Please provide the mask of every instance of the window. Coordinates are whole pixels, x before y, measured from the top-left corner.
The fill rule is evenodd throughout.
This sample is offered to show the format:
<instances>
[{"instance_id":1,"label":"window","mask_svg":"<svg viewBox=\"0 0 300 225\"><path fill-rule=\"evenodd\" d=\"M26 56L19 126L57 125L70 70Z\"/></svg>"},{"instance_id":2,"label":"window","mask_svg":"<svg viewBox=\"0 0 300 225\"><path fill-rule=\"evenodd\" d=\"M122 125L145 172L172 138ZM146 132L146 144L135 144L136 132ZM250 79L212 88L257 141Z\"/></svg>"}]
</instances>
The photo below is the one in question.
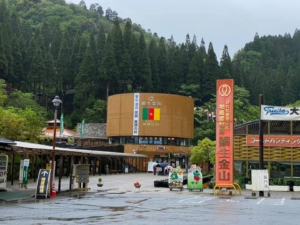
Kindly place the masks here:
<instances>
[{"instance_id":1,"label":"window","mask_svg":"<svg viewBox=\"0 0 300 225\"><path fill-rule=\"evenodd\" d=\"M175 138L168 138L167 143L169 145L175 145L176 143L175 142Z\"/></svg>"},{"instance_id":2,"label":"window","mask_svg":"<svg viewBox=\"0 0 300 225\"><path fill-rule=\"evenodd\" d=\"M139 140L139 144L148 144L148 137L140 137Z\"/></svg>"},{"instance_id":3,"label":"window","mask_svg":"<svg viewBox=\"0 0 300 225\"><path fill-rule=\"evenodd\" d=\"M139 142L139 138L140 137L136 136L134 138L134 144L138 144Z\"/></svg>"},{"instance_id":4,"label":"window","mask_svg":"<svg viewBox=\"0 0 300 225\"><path fill-rule=\"evenodd\" d=\"M180 140L180 146L185 146L185 140L186 139L182 138Z\"/></svg>"},{"instance_id":5,"label":"window","mask_svg":"<svg viewBox=\"0 0 300 225\"><path fill-rule=\"evenodd\" d=\"M149 137L149 144L153 144L154 139L152 138L154 137Z\"/></svg>"},{"instance_id":6,"label":"window","mask_svg":"<svg viewBox=\"0 0 300 225\"><path fill-rule=\"evenodd\" d=\"M120 144L125 144L126 143L126 139L128 138L125 137L120 137Z\"/></svg>"},{"instance_id":7,"label":"window","mask_svg":"<svg viewBox=\"0 0 300 225\"><path fill-rule=\"evenodd\" d=\"M154 144L162 144L162 137L154 137Z\"/></svg>"},{"instance_id":8,"label":"window","mask_svg":"<svg viewBox=\"0 0 300 225\"><path fill-rule=\"evenodd\" d=\"M132 135L131 137L127 137L127 142L125 143L133 144L134 142L134 137Z\"/></svg>"},{"instance_id":9,"label":"window","mask_svg":"<svg viewBox=\"0 0 300 225\"><path fill-rule=\"evenodd\" d=\"M168 143L168 139L169 138L165 137L163 139L163 145L167 145Z\"/></svg>"}]
</instances>

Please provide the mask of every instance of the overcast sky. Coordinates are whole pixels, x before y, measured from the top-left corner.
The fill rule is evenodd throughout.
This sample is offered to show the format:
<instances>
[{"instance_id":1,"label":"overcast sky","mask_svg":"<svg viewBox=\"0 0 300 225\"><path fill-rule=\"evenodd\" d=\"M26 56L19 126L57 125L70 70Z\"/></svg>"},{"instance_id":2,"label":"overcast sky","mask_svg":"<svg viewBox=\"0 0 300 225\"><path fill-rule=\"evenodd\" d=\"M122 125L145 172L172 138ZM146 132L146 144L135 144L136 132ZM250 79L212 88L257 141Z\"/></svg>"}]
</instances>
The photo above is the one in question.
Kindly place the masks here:
<instances>
[{"instance_id":1,"label":"overcast sky","mask_svg":"<svg viewBox=\"0 0 300 225\"><path fill-rule=\"evenodd\" d=\"M104 12L109 7L117 12L119 17L124 18L131 18L132 22L139 24L146 30L150 29L152 33L156 32L159 37L163 36L167 39L173 36L176 43L184 43L187 32L192 38L195 33L199 45L202 37L204 40L207 48L210 41L212 43L219 62L225 43L228 47L232 59L234 54L247 43L252 41L256 32L261 36L268 35L283 35L286 33L293 35L296 28L300 28L300 0L199 0L100 0L85 0L88 9L91 3L97 3L103 7ZM72 3L78 4L81 0L71 0ZM69 3L70 0L65 0Z\"/></svg>"}]
</instances>

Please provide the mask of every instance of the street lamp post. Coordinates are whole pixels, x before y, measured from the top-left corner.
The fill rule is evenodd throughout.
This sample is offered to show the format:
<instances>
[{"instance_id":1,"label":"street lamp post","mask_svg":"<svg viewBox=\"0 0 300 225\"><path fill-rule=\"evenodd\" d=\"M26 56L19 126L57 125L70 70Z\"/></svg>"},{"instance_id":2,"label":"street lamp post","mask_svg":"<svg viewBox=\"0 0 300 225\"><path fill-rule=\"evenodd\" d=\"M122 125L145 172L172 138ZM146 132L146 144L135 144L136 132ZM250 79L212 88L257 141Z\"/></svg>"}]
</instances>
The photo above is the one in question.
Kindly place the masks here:
<instances>
[{"instance_id":1,"label":"street lamp post","mask_svg":"<svg viewBox=\"0 0 300 225\"><path fill-rule=\"evenodd\" d=\"M52 102L55 107L54 118L54 129L53 134L52 147L53 147L51 155L52 160L51 165L51 171L50 182L51 194L52 192L53 184L54 168L54 164L55 156L54 158L55 153L56 139L56 127L57 113L57 109L60 104L61 103L62 103L60 99L59 100L59 96L55 96L55 97Z\"/></svg>"}]
</instances>

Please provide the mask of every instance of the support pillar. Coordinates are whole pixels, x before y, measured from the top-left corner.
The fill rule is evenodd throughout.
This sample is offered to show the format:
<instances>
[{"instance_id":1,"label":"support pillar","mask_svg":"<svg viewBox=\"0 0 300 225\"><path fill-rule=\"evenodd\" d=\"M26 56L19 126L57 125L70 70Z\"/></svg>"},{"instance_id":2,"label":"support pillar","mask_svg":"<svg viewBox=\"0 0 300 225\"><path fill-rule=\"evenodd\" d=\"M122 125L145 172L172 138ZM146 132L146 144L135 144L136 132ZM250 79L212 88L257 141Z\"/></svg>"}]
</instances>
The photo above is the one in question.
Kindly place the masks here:
<instances>
[{"instance_id":1,"label":"support pillar","mask_svg":"<svg viewBox=\"0 0 300 225\"><path fill-rule=\"evenodd\" d=\"M59 174L58 189L58 193L60 193L61 189L61 180L63 173L63 155L61 155L60 158L60 162L59 169L60 167Z\"/></svg>"},{"instance_id":2,"label":"support pillar","mask_svg":"<svg viewBox=\"0 0 300 225\"><path fill-rule=\"evenodd\" d=\"M11 170L11 185L13 185L14 181L14 172L15 160L15 156L13 153L12 157Z\"/></svg>"}]
</instances>

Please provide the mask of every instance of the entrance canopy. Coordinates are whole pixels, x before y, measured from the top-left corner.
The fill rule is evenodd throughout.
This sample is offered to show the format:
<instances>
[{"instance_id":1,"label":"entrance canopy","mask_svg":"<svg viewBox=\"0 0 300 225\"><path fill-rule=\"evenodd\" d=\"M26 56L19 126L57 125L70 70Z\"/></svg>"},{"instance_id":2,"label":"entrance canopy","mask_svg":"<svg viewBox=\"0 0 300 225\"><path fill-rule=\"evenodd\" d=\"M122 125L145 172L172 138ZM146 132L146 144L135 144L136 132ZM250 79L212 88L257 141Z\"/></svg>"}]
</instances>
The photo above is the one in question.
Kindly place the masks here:
<instances>
[{"instance_id":1,"label":"entrance canopy","mask_svg":"<svg viewBox=\"0 0 300 225\"><path fill-rule=\"evenodd\" d=\"M67 156L71 155L80 156L95 156L102 157L100 156L113 157L134 158L148 158L148 155L138 154L120 153L104 151L89 150L83 149L75 149L56 147L53 151L53 148L54 147L45 145L29 143L25 142L15 141L15 142L8 143L10 144L4 146L0 146L0 152L3 152L7 154L20 154L41 155L50 154L54 151L56 155L63 155Z\"/></svg>"}]
</instances>

